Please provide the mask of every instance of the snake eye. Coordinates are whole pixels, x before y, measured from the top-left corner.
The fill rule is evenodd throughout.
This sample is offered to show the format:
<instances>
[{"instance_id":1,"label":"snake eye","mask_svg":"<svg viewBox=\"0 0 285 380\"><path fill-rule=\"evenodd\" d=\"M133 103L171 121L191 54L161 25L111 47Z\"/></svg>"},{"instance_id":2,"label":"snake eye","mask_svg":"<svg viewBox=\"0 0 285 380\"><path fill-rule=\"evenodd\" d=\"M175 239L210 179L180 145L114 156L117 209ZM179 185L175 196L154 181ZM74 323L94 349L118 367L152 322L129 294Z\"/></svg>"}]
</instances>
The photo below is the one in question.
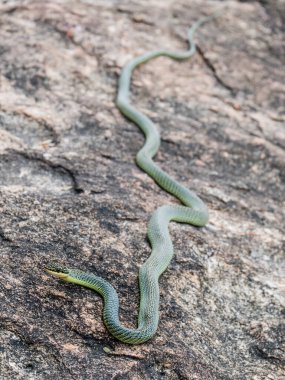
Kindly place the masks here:
<instances>
[{"instance_id":1,"label":"snake eye","mask_svg":"<svg viewBox=\"0 0 285 380\"><path fill-rule=\"evenodd\" d=\"M49 271L57 273L61 273L68 274L69 272L68 268L64 265L60 264L56 262L49 262L45 267L46 270Z\"/></svg>"}]
</instances>

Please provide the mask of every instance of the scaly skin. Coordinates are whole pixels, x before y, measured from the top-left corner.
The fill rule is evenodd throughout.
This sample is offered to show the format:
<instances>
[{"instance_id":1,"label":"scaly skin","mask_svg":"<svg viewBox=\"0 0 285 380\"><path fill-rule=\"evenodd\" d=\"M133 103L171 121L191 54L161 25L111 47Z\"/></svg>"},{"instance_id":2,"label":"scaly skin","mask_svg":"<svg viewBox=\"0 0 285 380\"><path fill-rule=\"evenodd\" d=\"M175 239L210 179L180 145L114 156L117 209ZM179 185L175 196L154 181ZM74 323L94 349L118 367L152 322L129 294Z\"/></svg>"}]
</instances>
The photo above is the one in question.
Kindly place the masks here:
<instances>
[{"instance_id":1,"label":"scaly skin","mask_svg":"<svg viewBox=\"0 0 285 380\"><path fill-rule=\"evenodd\" d=\"M113 336L125 343L136 344L149 340L156 332L159 319L159 288L158 281L161 274L165 271L173 256L173 248L168 229L169 221L174 221L191 224L197 226L204 226L208 220L208 214L207 207L197 195L177 182L158 167L152 160L160 147L160 136L155 126L149 118L141 113L129 103L129 91L132 71L139 65L159 56L165 56L178 60L183 60L189 58L195 53L196 49L193 39L194 32L203 24L218 16L219 12L199 20L189 29L189 50L182 52L175 52L160 50L147 53L132 60L124 66L119 81L117 101L117 106L124 115L138 125L145 135L145 143L143 147L138 153L136 159L138 166L150 176L164 189L179 199L185 205L165 205L158 208L153 214L148 225L148 237L152 247L152 253L139 270L140 302L138 325L137 329L130 329L122 326L119 320L119 302L117 293L111 284L105 280L93 274L70 268L54 263L49 264L46 269L49 273L66 281L81 285L92 289L99 293L104 299L104 306L103 317L106 327Z\"/></svg>"}]
</instances>

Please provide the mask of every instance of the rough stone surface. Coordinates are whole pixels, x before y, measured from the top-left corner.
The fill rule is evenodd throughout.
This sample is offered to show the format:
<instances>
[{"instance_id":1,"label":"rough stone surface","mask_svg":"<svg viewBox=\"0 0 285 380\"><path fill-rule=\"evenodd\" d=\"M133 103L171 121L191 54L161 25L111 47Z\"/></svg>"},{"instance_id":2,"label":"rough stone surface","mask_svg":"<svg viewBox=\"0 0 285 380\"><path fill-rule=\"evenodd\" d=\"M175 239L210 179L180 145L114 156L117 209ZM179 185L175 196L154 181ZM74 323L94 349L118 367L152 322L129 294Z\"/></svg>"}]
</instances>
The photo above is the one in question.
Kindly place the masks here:
<instances>
[{"instance_id":1,"label":"rough stone surface","mask_svg":"<svg viewBox=\"0 0 285 380\"><path fill-rule=\"evenodd\" d=\"M0 257L1 267L0 290L0 379L128 379L285 380L284 299L285 84L284 77L285 53L284 35L285 21L285 4L283 0L244 1L160 0L136 1L88 0L0 1L0 213ZM161 129L162 145L156 160L167 172L196 192L204 199L210 210L210 221L206 228L197 229L188 225L170 224L176 255L167 271L161 278L161 317L158 332L152 340L140 346L129 346L112 339L101 321L102 301L94 292L49 277L43 270L44 263L52 259L94 272L111 281L118 291L121 302L121 321L128 326L135 326L138 300L137 273L150 251L146 236L146 226L151 214L159 205L177 202L135 166L134 157L143 143L143 137L137 127L122 117L114 105L118 75L123 64L133 57L157 47L186 49L187 28L202 15L211 13L226 3L227 9L223 16L203 27L197 35L198 52L192 60L179 63L161 57L138 69L133 76L132 99L138 108L150 116Z\"/></svg>"}]
</instances>

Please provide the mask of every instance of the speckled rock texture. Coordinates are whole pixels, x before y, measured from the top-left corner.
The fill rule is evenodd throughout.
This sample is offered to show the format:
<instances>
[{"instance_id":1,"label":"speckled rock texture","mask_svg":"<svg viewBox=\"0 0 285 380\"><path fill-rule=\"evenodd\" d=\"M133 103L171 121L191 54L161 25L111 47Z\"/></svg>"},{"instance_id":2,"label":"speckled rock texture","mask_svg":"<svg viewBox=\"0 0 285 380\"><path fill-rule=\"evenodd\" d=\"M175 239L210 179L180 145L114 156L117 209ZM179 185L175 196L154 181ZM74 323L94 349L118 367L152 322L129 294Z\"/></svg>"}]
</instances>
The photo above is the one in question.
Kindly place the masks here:
<instances>
[{"instance_id":1,"label":"speckled rock texture","mask_svg":"<svg viewBox=\"0 0 285 380\"><path fill-rule=\"evenodd\" d=\"M99 0L30 0L8 1L0 0L0 264L0 379L98 379L285 380L284 226L285 162L285 4L283 0L242 1L162 0L135 1ZM138 128L119 113L114 103L118 76L123 64L144 52L161 47L183 50L187 48L187 28L202 15L210 14L224 4L227 10L220 18L204 26L197 35L198 52L191 60L180 63L161 57L136 70L133 77L132 102L155 121L162 134L162 145L156 160L168 173L200 195L210 209L210 223L202 229L173 222L170 227L176 254L171 264L160 280L161 296L159 329L153 340L138 346L128 346L112 338L102 323L102 300L92 291L51 278L43 270L44 264L53 260L96 273L110 281L118 291L121 302L121 322L130 327L136 324L139 295L137 279L139 267L151 253L146 236L147 221L159 205L179 202L163 191L135 165L134 159L144 140Z\"/></svg>"}]
</instances>

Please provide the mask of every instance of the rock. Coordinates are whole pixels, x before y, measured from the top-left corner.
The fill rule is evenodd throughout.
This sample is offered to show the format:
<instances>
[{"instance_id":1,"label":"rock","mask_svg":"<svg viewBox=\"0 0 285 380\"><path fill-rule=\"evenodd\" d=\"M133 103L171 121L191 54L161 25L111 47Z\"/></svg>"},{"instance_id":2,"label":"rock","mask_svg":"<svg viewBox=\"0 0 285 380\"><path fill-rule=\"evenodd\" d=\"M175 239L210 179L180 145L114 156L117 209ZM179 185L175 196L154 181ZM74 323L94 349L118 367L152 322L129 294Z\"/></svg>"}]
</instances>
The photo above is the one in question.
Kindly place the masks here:
<instances>
[{"instance_id":1,"label":"rock","mask_svg":"<svg viewBox=\"0 0 285 380\"><path fill-rule=\"evenodd\" d=\"M153 118L161 132L163 142L155 161L171 175L198 193L210 208L210 222L204 229L172 223L170 227L174 243L176 256L160 281L161 296L159 328L154 338L140 346L128 346L112 338L102 323L102 300L92 291L51 278L43 270L45 263L54 259L82 269L94 272L110 281L118 291L121 302L121 322L135 327L139 295L137 281L138 269L151 252L146 237L147 223L152 213L159 205L178 202L162 190L135 165L134 158L144 140L138 128L119 113L114 104L118 75L123 64L133 57L156 48L187 49L187 28L202 15L211 13L225 3L216 1L205 9L205 2L166 1L125 2L120 5L112 1L2 1L0 7L0 59L1 75L0 102L0 211L1 309L0 316L0 379L229 379L284 380L285 353L284 338L284 216L285 164L284 1L229 1L224 14L197 32L198 53L191 60L180 63L161 57L136 70L133 78L132 101L141 110Z\"/></svg>"}]
</instances>

